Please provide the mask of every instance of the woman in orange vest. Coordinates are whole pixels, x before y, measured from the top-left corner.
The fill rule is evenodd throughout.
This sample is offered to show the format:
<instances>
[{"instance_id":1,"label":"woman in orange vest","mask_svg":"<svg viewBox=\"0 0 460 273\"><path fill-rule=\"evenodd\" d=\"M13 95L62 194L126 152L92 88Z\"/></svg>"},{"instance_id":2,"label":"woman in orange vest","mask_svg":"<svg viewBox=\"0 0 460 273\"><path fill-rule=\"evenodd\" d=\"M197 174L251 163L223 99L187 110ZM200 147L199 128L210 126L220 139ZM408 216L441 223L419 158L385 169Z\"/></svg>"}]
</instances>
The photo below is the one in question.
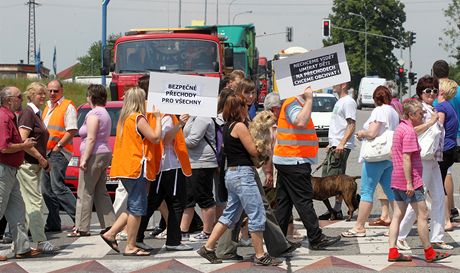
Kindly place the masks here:
<instances>
[{"instance_id":1,"label":"woman in orange vest","mask_svg":"<svg viewBox=\"0 0 460 273\"><path fill-rule=\"evenodd\" d=\"M121 180L128 194L127 207L127 211L120 214L116 221L110 229L101 234L101 238L114 250L120 252L115 236L119 232L127 225L127 244L123 255L128 256L148 256L151 252L147 252L136 246L136 237L141 218L146 213L147 207L148 182L155 180L155 174L147 170L147 154L148 142L153 143L158 143L161 137L160 114L157 108L154 106L152 111L156 119L156 123L153 130L146 117L145 102L145 92L140 88L134 87L125 92L123 108L122 108L118 124L111 169L110 176Z\"/></svg>"}]
</instances>

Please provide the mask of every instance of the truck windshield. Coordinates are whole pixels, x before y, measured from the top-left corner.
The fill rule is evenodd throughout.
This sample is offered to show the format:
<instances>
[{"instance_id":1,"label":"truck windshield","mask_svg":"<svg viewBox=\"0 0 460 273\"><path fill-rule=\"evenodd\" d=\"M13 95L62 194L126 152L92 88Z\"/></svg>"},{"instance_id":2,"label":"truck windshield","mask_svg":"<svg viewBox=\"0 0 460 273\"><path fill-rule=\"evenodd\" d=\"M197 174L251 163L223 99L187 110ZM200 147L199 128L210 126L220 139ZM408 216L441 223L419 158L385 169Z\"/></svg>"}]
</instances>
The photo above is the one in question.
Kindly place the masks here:
<instances>
[{"instance_id":1,"label":"truck windshield","mask_svg":"<svg viewBox=\"0 0 460 273\"><path fill-rule=\"evenodd\" d=\"M149 71L163 71L186 72L187 74L200 73L212 73L219 72L218 44L214 42L209 41L186 39L154 39L150 40L143 40L123 42L118 45L116 55L116 73L133 73Z\"/></svg>"},{"instance_id":2,"label":"truck windshield","mask_svg":"<svg viewBox=\"0 0 460 273\"><path fill-rule=\"evenodd\" d=\"M313 112L332 112L336 102L337 102L337 99L334 97L324 97L314 96L313 100L312 111Z\"/></svg>"}]
</instances>

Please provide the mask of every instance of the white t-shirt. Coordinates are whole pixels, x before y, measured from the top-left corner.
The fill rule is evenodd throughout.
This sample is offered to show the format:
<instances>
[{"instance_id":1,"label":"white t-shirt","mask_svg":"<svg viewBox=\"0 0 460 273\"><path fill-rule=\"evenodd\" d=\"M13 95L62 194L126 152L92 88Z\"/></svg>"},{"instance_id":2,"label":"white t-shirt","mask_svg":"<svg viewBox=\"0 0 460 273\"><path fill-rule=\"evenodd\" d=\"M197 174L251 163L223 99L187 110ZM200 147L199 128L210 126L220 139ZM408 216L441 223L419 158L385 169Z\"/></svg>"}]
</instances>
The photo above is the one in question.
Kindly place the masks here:
<instances>
[{"instance_id":1,"label":"white t-shirt","mask_svg":"<svg viewBox=\"0 0 460 273\"><path fill-rule=\"evenodd\" d=\"M370 123L377 121L381 123L377 136L381 136L380 135L387 130L394 131L397 126L398 126L399 122L399 115L391 105L384 104L376 107L371 113L371 115L367 121L363 124L363 129L368 130ZM363 150L361 145L361 148L358 162L362 162Z\"/></svg>"},{"instance_id":2,"label":"white t-shirt","mask_svg":"<svg viewBox=\"0 0 460 273\"><path fill-rule=\"evenodd\" d=\"M347 119L351 119L356 121L357 104L348 94L337 101L334 107L328 134L329 146L337 146L341 141L345 133L347 125ZM345 148L352 149L354 146L354 138L353 136L345 143Z\"/></svg>"}]
</instances>

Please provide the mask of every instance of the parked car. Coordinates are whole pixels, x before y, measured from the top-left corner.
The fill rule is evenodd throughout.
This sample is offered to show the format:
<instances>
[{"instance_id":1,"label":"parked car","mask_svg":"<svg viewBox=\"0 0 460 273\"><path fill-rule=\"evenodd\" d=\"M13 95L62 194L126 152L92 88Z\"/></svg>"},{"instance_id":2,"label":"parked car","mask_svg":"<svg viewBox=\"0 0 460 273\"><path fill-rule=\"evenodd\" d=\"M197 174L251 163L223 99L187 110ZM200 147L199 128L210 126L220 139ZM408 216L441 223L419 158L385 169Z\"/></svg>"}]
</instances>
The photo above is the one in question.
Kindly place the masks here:
<instances>
[{"instance_id":1,"label":"parked car","mask_svg":"<svg viewBox=\"0 0 460 273\"><path fill-rule=\"evenodd\" d=\"M386 80L386 79L382 78L372 77L363 77L360 82L358 93L357 102L357 107L360 111L363 107L375 107L373 97L373 93L377 87L384 84Z\"/></svg>"},{"instance_id":2,"label":"parked car","mask_svg":"<svg viewBox=\"0 0 460 273\"><path fill-rule=\"evenodd\" d=\"M73 137L74 152L73 156L70 161L66 171L65 183L76 197L77 193L79 170L80 148L81 138L78 134ZM116 129L119 116L123 103L122 101L107 101L106 108L111 118L112 122L112 128L109 140L109 145L112 150L114 145L116 133ZM79 128L83 125L85 118L87 114L91 109L90 105L86 103L78 107L77 112L77 123ZM115 191L118 184L118 180L112 180L108 175L106 184L108 192L112 199L113 200L115 196ZM107 174L110 172L110 166L107 170Z\"/></svg>"},{"instance_id":3,"label":"parked car","mask_svg":"<svg viewBox=\"0 0 460 273\"><path fill-rule=\"evenodd\" d=\"M328 146L328 134L333 111L336 101L337 103L337 98L333 94L323 93L314 93L312 109L312 114L311 114L313 122L314 123L320 146Z\"/></svg>"}]
</instances>

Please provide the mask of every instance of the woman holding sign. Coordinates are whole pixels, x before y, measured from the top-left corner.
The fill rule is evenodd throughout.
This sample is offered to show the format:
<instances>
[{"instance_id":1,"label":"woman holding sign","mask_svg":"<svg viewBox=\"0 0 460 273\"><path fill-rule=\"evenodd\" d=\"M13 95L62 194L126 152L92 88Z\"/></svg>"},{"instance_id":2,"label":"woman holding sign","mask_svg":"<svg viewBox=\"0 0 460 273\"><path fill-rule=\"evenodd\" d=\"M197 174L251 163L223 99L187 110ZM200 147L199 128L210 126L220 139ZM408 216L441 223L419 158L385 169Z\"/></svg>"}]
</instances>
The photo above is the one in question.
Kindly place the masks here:
<instances>
[{"instance_id":1,"label":"woman holding sign","mask_svg":"<svg viewBox=\"0 0 460 273\"><path fill-rule=\"evenodd\" d=\"M127 244L123 255L128 256L148 256L151 252L147 252L136 246L136 237L141 218L146 213L147 207L148 182L155 180L155 173L153 173L146 167L146 152L149 143L159 143L161 136L160 113L154 105L152 111L156 119L155 129L152 129L147 120L145 106L145 92L140 88L134 87L125 92L124 101L117 127L117 131L110 174L111 178L119 178L122 182L128 194L127 207L127 211L122 213L110 229L101 234L101 238L114 250L119 252L118 244L114 237L127 225Z\"/></svg>"}]
</instances>

